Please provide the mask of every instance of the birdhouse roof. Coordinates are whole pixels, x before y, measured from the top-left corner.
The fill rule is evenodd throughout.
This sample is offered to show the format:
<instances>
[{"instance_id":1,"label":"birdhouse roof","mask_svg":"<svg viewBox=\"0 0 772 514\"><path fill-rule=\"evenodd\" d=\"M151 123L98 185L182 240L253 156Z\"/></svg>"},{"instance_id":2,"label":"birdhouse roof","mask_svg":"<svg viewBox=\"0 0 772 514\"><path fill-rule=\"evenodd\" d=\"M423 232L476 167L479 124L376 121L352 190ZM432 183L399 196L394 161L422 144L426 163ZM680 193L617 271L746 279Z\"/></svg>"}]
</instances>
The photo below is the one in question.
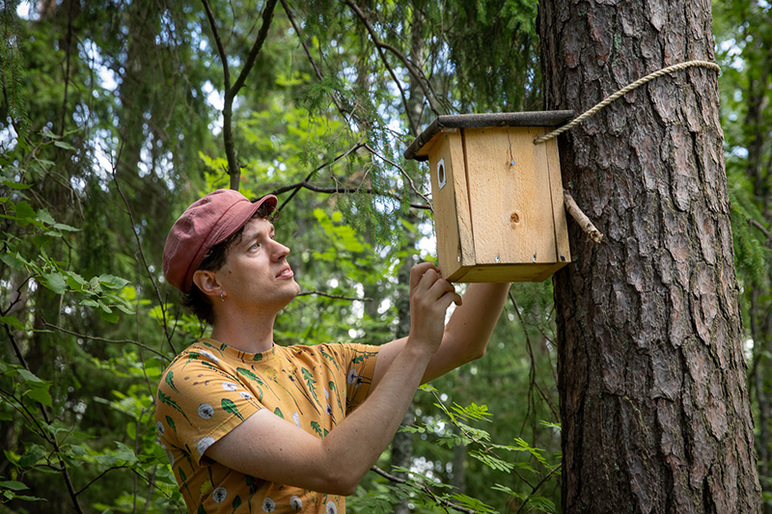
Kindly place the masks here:
<instances>
[{"instance_id":1,"label":"birdhouse roof","mask_svg":"<svg viewBox=\"0 0 772 514\"><path fill-rule=\"evenodd\" d=\"M423 148L438 134L447 129L492 127L513 126L540 126L557 127L571 120L574 116L574 110L562 110L560 111L542 111L503 113L492 113L449 115L438 116L408 147L404 153L405 158L420 161L428 161L428 152L422 152Z\"/></svg>"}]
</instances>

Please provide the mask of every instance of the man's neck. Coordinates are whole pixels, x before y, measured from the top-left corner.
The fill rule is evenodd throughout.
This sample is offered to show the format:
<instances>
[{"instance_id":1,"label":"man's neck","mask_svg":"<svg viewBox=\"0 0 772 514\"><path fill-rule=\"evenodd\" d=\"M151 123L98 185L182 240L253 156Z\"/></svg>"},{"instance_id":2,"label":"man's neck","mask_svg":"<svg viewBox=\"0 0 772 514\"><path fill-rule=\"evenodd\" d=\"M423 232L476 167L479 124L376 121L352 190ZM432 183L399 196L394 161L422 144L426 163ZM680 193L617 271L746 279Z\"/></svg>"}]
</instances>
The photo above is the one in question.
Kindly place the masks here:
<instances>
[{"instance_id":1,"label":"man's neck","mask_svg":"<svg viewBox=\"0 0 772 514\"><path fill-rule=\"evenodd\" d=\"M211 337L220 342L247 353L262 353L271 349L273 345L273 328L276 316L254 318L248 318L244 316L234 316L230 317L226 315L218 317L213 325Z\"/></svg>"}]
</instances>

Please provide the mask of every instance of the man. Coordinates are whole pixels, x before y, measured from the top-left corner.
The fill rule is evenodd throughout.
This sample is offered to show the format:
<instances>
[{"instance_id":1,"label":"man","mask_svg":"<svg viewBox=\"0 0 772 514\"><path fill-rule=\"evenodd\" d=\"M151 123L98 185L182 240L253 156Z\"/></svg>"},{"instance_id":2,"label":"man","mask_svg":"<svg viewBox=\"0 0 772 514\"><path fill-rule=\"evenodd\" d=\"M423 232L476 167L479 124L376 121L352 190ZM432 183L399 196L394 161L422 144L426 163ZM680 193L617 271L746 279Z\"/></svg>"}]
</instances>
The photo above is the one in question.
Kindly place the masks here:
<instances>
[{"instance_id":1,"label":"man","mask_svg":"<svg viewBox=\"0 0 772 514\"><path fill-rule=\"evenodd\" d=\"M376 347L353 343L282 347L274 344L273 327L278 314L301 290L286 259L290 250L275 240L273 226L268 217L276 205L276 197L268 195L253 203L234 190L218 190L193 203L173 225L165 244L163 268L167 280L185 294L185 302L202 319L212 323L211 337L198 341L179 354L161 377L156 404L156 427L190 512L345 512L345 496L351 494L395 434L419 384L428 381L482 355L502 309L509 284L471 284L462 299L432 264L424 263L412 267L410 281L411 326L409 336ZM459 305L445 327L445 311L454 302Z\"/></svg>"}]
</instances>

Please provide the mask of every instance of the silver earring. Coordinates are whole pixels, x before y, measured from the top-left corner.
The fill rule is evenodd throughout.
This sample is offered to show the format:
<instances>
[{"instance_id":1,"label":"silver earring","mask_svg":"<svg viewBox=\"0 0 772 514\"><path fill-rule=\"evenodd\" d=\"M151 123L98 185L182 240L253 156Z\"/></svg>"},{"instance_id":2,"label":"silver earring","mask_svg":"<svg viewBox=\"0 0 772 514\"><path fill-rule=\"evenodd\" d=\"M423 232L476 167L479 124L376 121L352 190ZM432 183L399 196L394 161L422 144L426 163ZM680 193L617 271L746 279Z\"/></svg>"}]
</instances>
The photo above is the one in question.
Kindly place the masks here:
<instances>
[{"instance_id":1,"label":"silver earring","mask_svg":"<svg viewBox=\"0 0 772 514\"><path fill-rule=\"evenodd\" d=\"M224 294L225 293L221 292L220 297L222 302L224 302L225 301Z\"/></svg>"}]
</instances>

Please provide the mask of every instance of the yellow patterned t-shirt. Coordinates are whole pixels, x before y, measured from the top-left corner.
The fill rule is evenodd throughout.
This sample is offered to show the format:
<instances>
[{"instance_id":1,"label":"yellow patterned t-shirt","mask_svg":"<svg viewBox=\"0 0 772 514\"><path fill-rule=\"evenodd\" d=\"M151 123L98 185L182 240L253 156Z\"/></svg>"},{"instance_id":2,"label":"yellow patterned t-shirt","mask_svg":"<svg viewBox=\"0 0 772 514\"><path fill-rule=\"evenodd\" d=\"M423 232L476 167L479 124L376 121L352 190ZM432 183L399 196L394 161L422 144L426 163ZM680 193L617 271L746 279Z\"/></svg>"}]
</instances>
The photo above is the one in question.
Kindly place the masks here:
<instances>
[{"instance_id":1,"label":"yellow patterned t-shirt","mask_svg":"<svg viewBox=\"0 0 772 514\"><path fill-rule=\"evenodd\" d=\"M324 344L312 346L274 346L271 350L258 354L245 353L211 339L202 339L181 352L168 367L161 378L156 401L156 425L161 444L166 451L189 511L197 513L226 512L230 514L276 512L291 512L341 514L345 513L345 498L270 482L232 470L208 458L205 454L206 449L260 409L265 408L321 439L355 407L364 400L369 390L378 347L356 344Z\"/></svg>"}]
</instances>

